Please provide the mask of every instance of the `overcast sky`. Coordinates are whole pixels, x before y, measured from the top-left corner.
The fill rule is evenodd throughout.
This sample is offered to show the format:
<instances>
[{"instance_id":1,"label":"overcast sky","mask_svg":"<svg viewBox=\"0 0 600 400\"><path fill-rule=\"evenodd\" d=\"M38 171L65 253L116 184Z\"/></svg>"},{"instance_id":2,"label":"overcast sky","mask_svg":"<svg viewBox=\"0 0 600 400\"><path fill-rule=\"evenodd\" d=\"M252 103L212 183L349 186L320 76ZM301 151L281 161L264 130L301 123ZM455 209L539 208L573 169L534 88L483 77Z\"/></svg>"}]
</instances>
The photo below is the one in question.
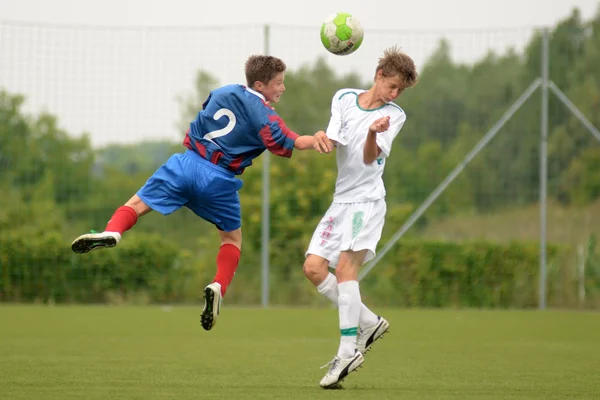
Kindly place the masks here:
<instances>
[{"instance_id":1,"label":"overcast sky","mask_svg":"<svg viewBox=\"0 0 600 400\"><path fill-rule=\"evenodd\" d=\"M174 127L180 113L175 98L189 92L196 70L204 69L214 74L221 83L243 83L243 63L247 56L264 50L262 24L275 24L271 31L270 52L283 58L293 70L322 56L340 73L355 71L366 77L370 76L377 58L385 47L399 43L421 65L435 48L441 36L450 39L455 59L466 62L477 60L491 48L500 53L510 46L520 50L530 38L534 27L549 26L568 16L574 7L580 8L584 19L591 19L598 10L599 0L510 0L498 1L476 0L420 0L275 1L101 0L0 0L0 87L28 96L27 110L35 113L45 109L58 116L61 126L75 135L90 131L94 145L100 146L110 142L132 142L148 139L176 139L181 135ZM336 11L351 12L361 21L365 30L365 41L358 53L345 57L328 55L319 42L318 32L322 19Z\"/></svg>"},{"instance_id":2,"label":"overcast sky","mask_svg":"<svg viewBox=\"0 0 600 400\"><path fill-rule=\"evenodd\" d=\"M188 0L104 0L98 1L78 0L0 0L0 19L12 20L75 24L165 26L200 26L208 24L277 23L310 26L318 25L323 18L331 12L346 11L358 15L366 29L416 29L420 30L471 29L550 25L569 13L573 7L579 7L585 16L592 16L598 7L598 0L505 0L501 1L479 0L420 0L416 1L400 0L346 0L342 1L328 0L267 1L261 0L248 1L244 0L214 1Z\"/></svg>"}]
</instances>

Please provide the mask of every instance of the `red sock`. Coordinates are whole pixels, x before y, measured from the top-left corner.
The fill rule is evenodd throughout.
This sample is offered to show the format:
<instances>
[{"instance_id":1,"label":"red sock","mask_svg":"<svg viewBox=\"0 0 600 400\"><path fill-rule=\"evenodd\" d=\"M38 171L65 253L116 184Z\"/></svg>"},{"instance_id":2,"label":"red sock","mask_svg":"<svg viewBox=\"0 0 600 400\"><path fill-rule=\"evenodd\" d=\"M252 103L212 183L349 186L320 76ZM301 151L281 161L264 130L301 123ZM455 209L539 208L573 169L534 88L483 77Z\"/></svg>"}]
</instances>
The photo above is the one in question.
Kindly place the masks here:
<instances>
[{"instance_id":1,"label":"red sock","mask_svg":"<svg viewBox=\"0 0 600 400\"><path fill-rule=\"evenodd\" d=\"M117 209L108 223L104 231L111 232L117 232L121 234L133 227L137 221L138 217L136 211L132 208L128 206L122 206Z\"/></svg>"},{"instance_id":2,"label":"red sock","mask_svg":"<svg viewBox=\"0 0 600 400\"><path fill-rule=\"evenodd\" d=\"M231 282L238 266L241 252L237 247L231 244L223 244L220 248L217 258L217 272L213 282L218 282L221 286L221 293L224 297L228 286Z\"/></svg>"}]
</instances>

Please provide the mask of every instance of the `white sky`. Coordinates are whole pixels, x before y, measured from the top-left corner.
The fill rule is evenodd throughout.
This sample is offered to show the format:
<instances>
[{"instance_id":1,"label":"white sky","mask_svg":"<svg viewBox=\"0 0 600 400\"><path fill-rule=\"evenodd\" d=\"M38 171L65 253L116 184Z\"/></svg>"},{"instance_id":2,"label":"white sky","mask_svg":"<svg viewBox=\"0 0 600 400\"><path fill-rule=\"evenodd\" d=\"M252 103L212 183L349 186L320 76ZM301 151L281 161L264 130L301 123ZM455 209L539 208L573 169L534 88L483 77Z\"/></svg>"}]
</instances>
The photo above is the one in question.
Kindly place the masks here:
<instances>
[{"instance_id":1,"label":"white sky","mask_svg":"<svg viewBox=\"0 0 600 400\"><path fill-rule=\"evenodd\" d=\"M451 42L455 59L468 62L478 59L490 49L502 52L510 45L520 50L529 39L534 27L549 26L568 16L574 7L579 7L585 20L594 16L600 6L600 0L507 0L501 1L473 0L418 0L273 1L129 0L0 0L0 87L28 96L27 110L33 112L45 109L58 116L61 126L76 135L85 130L91 133L94 145L103 145L109 142L133 142L145 139L179 138L181 134L174 127L179 115L175 97L190 91L195 71L202 68L216 75L221 83L243 83L243 62L249 54L262 52L264 48L261 24L272 24L270 48L271 54L282 57L292 70L321 56L340 73L355 71L366 77L370 76L377 58L385 47L399 43L421 66L443 36ZM365 43L353 56L341 57L327 55L319 42L318 33L322 19L336 11L350 12L360 20L365 30Z\"/></svg>"},{"instance_id":2,"label":"white sky","mask_svg":"<svg viewBox=\"0 0 600 400\"><path fill-rule=\"evenodd\" d=\"M591 17L598 8L598 0L506 0L500 1L478 0L421 0L415 1L391 0L298 0L294 1L230 0L225 2L193 0L103 0L99 1L79 0L0 0L0 19L11 20L76 24L157 26L200 26L208 24L273 23L312 26L318 25L325 16L335 11L346 11L358 16L366 29L407 29L430 30L523 27L552 24L569 13L573 7L579 7L585 16Z\"/></svg>"}]
</instances>

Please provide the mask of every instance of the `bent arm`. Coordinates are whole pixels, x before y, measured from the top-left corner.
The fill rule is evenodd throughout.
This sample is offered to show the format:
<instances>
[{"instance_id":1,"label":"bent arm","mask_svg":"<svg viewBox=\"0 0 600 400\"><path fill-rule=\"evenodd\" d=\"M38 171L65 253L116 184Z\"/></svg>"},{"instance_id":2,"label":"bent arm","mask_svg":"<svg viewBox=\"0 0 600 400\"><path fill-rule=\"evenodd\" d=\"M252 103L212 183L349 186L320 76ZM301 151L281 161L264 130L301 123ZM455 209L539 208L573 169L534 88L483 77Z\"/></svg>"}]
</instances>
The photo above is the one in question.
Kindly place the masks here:
<instances>
[{"instance_id":1,"label":"bent arm","mask_svg":"<svg viewBox=\"0 0 600 400\"><path fill-rule=\"evenodd\" d=\"M377 132L372 131L370 130L367 137L363 151L363 162L366 164L370 164L374 162L378 158L381 153L381 150L377 144Z\"/></svg>"}]
</instances>

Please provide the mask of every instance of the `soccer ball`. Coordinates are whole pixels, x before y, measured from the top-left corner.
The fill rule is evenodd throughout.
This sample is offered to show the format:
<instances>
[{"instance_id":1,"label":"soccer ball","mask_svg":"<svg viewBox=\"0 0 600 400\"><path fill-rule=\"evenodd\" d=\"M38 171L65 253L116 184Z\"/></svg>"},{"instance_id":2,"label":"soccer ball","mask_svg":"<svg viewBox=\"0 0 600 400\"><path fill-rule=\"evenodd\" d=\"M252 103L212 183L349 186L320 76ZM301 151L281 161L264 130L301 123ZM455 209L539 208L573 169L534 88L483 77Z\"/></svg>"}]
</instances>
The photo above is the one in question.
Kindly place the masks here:
<instances>
[{"instance_id":1,"label":"soccer ball","mask_svg":"<svg viewBox=\"0 0 600 400\"><path fill-rule=\"evenodd\" d=\"M335 13L326 18L321 27L320 36L324 47L330 52L336 55L349 55L358 49L362 43L364 34L363 29L359 21L349 13Z\"/></svg>"}]
</instances>

